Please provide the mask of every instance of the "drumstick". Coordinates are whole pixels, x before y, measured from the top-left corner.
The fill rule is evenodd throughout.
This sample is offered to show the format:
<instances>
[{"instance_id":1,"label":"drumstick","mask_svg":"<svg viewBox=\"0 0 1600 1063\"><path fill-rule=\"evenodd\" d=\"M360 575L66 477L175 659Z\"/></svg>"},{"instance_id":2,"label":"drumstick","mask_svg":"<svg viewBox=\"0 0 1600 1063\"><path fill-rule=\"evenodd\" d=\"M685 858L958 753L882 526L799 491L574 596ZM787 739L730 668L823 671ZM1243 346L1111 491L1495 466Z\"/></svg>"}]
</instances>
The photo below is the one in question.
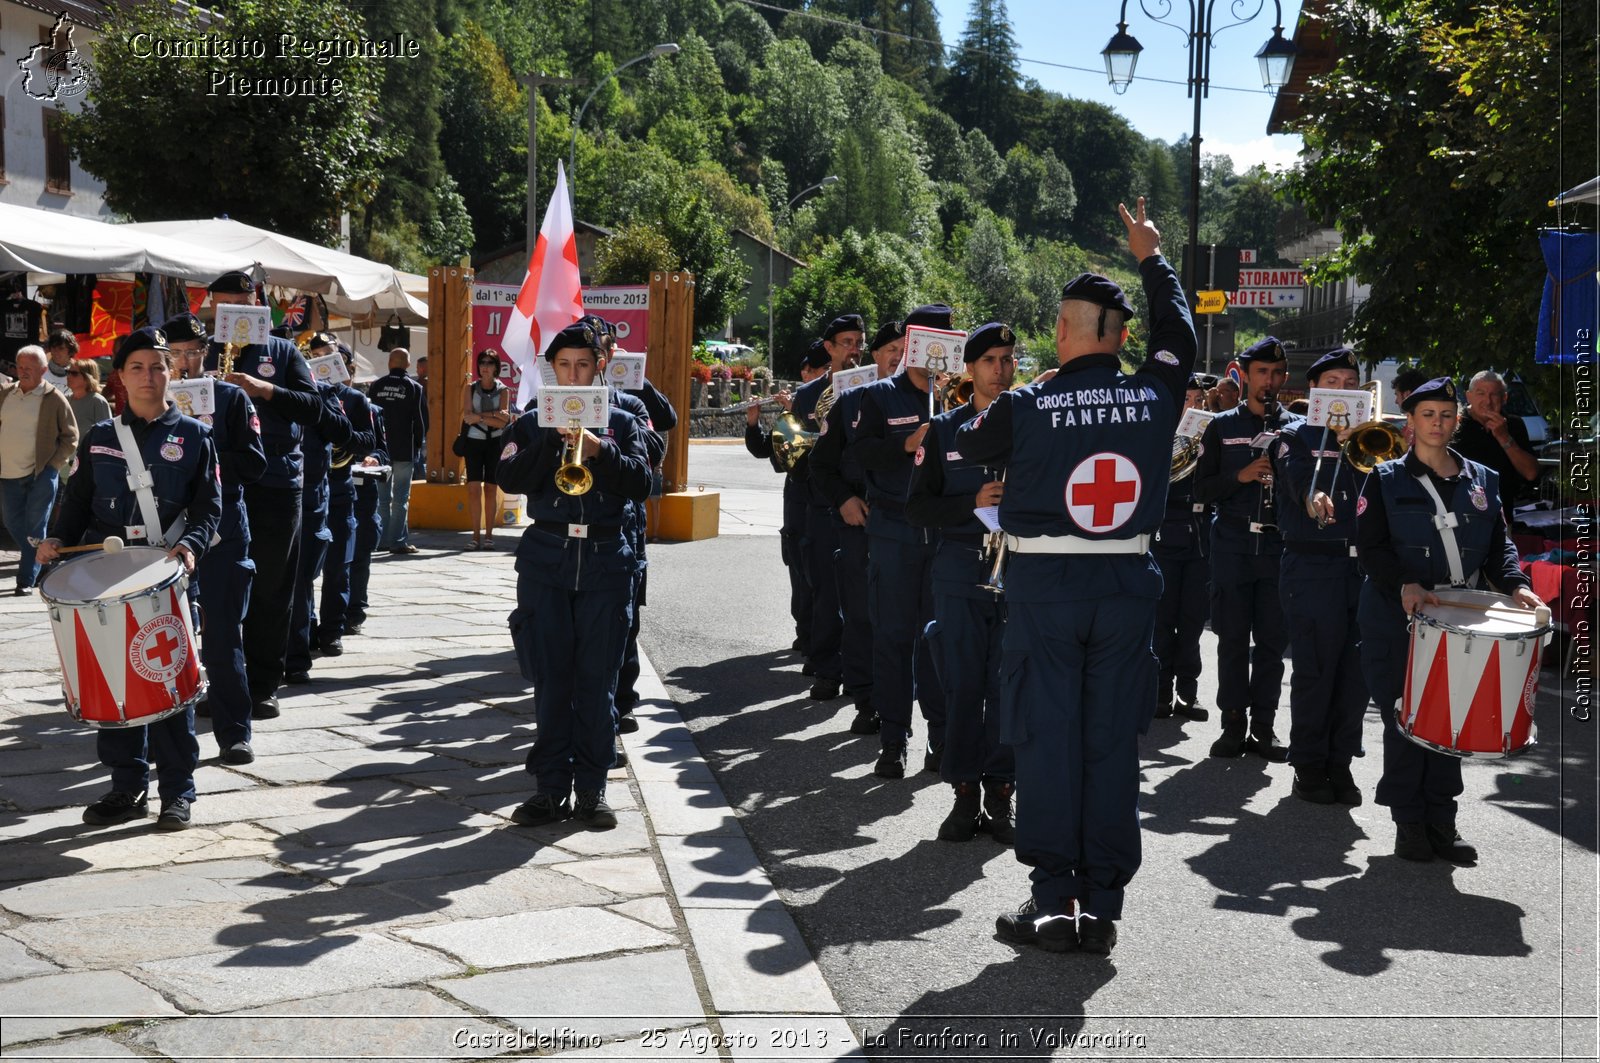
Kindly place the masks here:
<instances>
[{"instance_id":1,"label":"drumstick","mask_svg":"<svg viewBox=\"0 0 1600 1063\"><path fill-rule=\"evenodd\" d=\"M1438 598L1439 604L1450 607L1486 613L1495 612L1521 615L1530 612L1534 615L1536 626L1547 626L1551 619L1551 609L1546 605L1541 605L1532 610L1523 609L1506 602L1473 602L1444 598Z\"/></svg>"},{"instance_id":2,"label":"drumstick","mask_svg":"<svg viewBox=\"0 0 1600 1063\"><path fill-rule=\"evenodd\" d=\"M101 550L109 554L119 553L125 545L121 538L116 536L108 536L100 543L58 548L57 554L68 554Z\"/></svg>"}]
</instances>

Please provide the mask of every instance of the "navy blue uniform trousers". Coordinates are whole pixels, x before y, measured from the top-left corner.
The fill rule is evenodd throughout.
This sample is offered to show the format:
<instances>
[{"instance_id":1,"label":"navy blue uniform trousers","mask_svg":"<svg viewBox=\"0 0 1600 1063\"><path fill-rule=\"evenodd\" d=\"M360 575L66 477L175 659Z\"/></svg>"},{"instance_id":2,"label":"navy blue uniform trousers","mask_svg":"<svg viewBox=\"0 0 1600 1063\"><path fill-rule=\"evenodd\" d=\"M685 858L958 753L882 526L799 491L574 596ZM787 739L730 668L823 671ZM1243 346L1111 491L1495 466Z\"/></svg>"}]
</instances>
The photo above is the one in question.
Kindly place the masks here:
<instances>
[{"instance_id":1,"label":"navy blue uniform trousers","mask_svg":"<svg viewBox=\"0 0 1600 1063\"><path fill-rule=\"evenodd\" d=\"M327 522L330 510L328 488L324 485L306 494L301 527L302 544L298 559L290 617L290 629L285 655L285 670L289 672L309 671L312 663L311 651L316 621L316 581L322 570L333 537Z\"/></svg>"},{"instance_id":2,"label":"navy blue uniform trousers","mask_svg":"<svg viewBox=\"0 0 1600 1063\"><path fill-rule=\"evenodd\" d=\"M872 704L872 628L868 595L869 539L865 528L838 523L838 548L835 554L835 577L843 621L841 653L842 689L858 704Z\"/></svg>"},{"instance_id":3,"label":"navy blue uniform trousers","mask_svg":"<svg viewBox=\"0 0 1600 1063\"><path fill-rule=\"evenodd\" d=\"M350 564L348 613L346 619L349 623L364 623L367 617L368 597L372 555L382 534L383 516L379 511L376 482L363 482L356 490L355 512L356 524L354 553Z\"/></svg>"},{"instance_id":4,"label":"navy blue uniform trousers","mask_svg":"<svg viewBox=\"0 0 1600 1063\"><path fill-rule=\"evenodd\" d=\"M357 524L354 510L355 500L351 492L331 496L327 523L331 536L327 556L323 568L323 579L320 597L318 642L323 644L340 637L349 611L351 569L356 549Z\"/></svg>"},{"instance_id":5,"label":"navy blue uniform trousers","mask_svg":"<svg viewBox=\"0 0 1600 1063\"><path fill-rule=\"evenodd\" d=\"M928 744L935 748L945 744L945 704L925 632L934 615L931 571L936 545L870 534L869 585L869 611L873 633L873 706L880 718L880 743L885 749L905 746L911 734L911 704L917 700L928 727Z\"/></svg>"},{"instance_id":6,"label":"navy blue uniform trousers","mask_svg":"<svg viewBox=\"0 0 1600 1063\"><path fill-rule=\"evenodd\" d=\"M1017 785L1016 852L1019 861L1031 867L1032 895L1041 912L1065 913L1075 897L1086 914L1118 920L1122 914L1125 888L1140 866L1142 854L1137 808L1139 776L1138 736L1153 717L1158 666L1150 648L1155 600L1121 595L1102 599L1051 603L1010 602L1005 633L1002 690L1002 737L1014 747Z\"/></svg>"},{"instance_id":7,"label":"navy blue uniform trousers","mask_svg":"<svg viewBox=\"0 0 1600 1063\"><path fill-rule=\"evenodd\" d=\"M1355 558L1301 554L1287 547L1282 563L1280 583L1284 613L1288 624L1291 654L1289 762L1295 765L1325 764L1345 767L1361 748L1361 726L1367 700L1367 685L1362 673L1357 616L1361 578Z\"/></svg>"},{"instance_id":8,"label":"navy blue uniform trousers","mask_svg":"<svg viewBox=\"0 0 1600 1063\"><path fill-rule=\"evenodd\" d=\"M635 563L631 549L622 537L594 540L569 539L529 526L517 550L518 602L509 623L524 677L534 684L537 734L526 760L527 771L535 777L538 792L560 802L572 791L605 793L606 775L615 759L615 689L632 610Z\"/></svg>"},{"instance_id":9,"label":"navy blue uniform trousers","mask_svg":"<svg viewBox=\"0 0 1600 1063\"><path fill-rule=\"evenodd\" d=\"M252 537L250 554L256 569L249 610L244 617L244 644L251 698L262 699L272 696L282 682L296 579L299 565L302 492L299 488L280 488L249 484L243 487Z\"/></svg>"},{"instance_id":10,"label":"navy blue uniform trousers","mask_svg":"<svg viewBox=\"0 0 1600 1063\"><path fill-rule=\"evenodd\" d=\"M97 753L102 764L110 768L112 789L137 794L147 791L151 767L156 769L160 802L165 805L180 797L193 801L196 797L194 774L199 762L199 745L195 730L194 704L190 703L177 713L145 726L118 728L100 728L97 733Z\"/></svg>"},{"instance_id":11,"label":"navy blue uniform trousers","mask_svg":"<svg viewBox=\"0 0 1600 1063\"><path fill-rule=\"evenodd\" d=\"M801 491L799 499L791 499L786 489L783 504L783 521L780 530L780 542L781 556L788 573L791 593L790 610L802 655L808 655L811 635L812 594L805 563L805 527L808 507Z\"/></svg>"},{"instance_id":12,"label":"navy blue uniform trousers","mask_svg":"<svg viewBox=\"0 0 1600 1063\"><path fill-rule=\"evenodd\" d=\"M203 631L200 643L200 658L208 677L207 705L212 721L212 732L221 748L252 740L251 697L247 678L241 620L248 610L255 567L241 538L229 538L212 545L198 564L198 599L203 617Z\"/></svg>"},{"instance_id":13,"label":"navy blue uniform trousers","mask_svg":"<svg viewBox=\"0 0 1600 1063\"><path fill-rule=\"evenodd\" d=\"M1252 723L1270 729L1280 701L1287 636L1279 590L1280 553L1276 549L1258 556L1223 549L1214 550L1211 561L1211 625L1218 639L1218 704L1226 727L1230 714L1247 713Z\"/></svg>"},{"instance_id":14,"label":"navy blue uniform trousers","mask_svg":"<svg viewBox=\"0 0 1600 1063\"><path fill-rule=\"evenodd\" d=\"M1210 559L1206 557L1166 558L1156 554L1163 580L1163 593L1157 604L1153 641L1153 649L1160 663L1159 704L1170 704L1175 691L1178 697L1191 704L1196 698L1202 667L1200 639L1210 614Z\"/></svg>"},{"instance_id":15,"label":"navy blue uniform trousers","mask_svg":"<svg viewBox=\"0 0 1600 1063\"><path fill-rule=\"evenodd\" d=\"M942 690L945 708L944 751L940 767L941 778L948 783L969 783L987 779L1010 781L1016 776L1012 748L1000 740L1001 666L1006 607L997 595L979 599L942 581L934 582L935 618L925 631Z\"/></svg>"},{"instance_id":16,"label":"navy blue uniform trousers","mask_svg":"<svg viewBox=\"0 0 1600 1063\"><path fill-rule=\"evenodd\" d=\"M1397 705L1403 693L1410 642L1407 621L1397 599L1386 598L1368 581L1362 587L1358 612L1361 634L1360 655L1366 682L1383 720L1384 768L1375 796L1376 802L1389 807L1393 822L1447 825L1455 823L1457 800L1463 789L1461 759L1416 745L1399 729Z\"/></svg>"},{"instance_id":17,"label":"navy blue uniform trousers","mask_svg":"<svg viewBox=\"0 0 1600 1063\"><path fill-rule=\"evenodd\" d=\"M839 545L838 524L831 509L819 506L807 506L805 522L804 558L807 580L811 593L810 639L806 647L806 656L819 679L842 682L841 646L843 639L843 624L838 587L834 577L835 555Z\"/></svg>"}]
</instances>

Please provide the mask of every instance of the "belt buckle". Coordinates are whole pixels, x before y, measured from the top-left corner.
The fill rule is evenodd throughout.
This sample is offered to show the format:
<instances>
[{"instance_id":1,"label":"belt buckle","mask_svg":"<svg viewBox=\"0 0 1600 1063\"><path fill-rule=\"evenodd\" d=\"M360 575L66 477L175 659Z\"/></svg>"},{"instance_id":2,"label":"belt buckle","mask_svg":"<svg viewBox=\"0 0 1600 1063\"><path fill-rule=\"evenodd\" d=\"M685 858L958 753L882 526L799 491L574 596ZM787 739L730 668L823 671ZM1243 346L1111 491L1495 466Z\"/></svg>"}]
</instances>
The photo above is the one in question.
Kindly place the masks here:
<instances>
[{"instance_id":1,"label":"belt buckle","mask_svg":"<svg viewBox=\"0 0 1600 1063\"><path fill-rule=\"evenodd\" d=\"M567 524L567 534L569 538L582 539L587 539L589 536L589 526L586 524Z\"/></svg>"}]
</instances>

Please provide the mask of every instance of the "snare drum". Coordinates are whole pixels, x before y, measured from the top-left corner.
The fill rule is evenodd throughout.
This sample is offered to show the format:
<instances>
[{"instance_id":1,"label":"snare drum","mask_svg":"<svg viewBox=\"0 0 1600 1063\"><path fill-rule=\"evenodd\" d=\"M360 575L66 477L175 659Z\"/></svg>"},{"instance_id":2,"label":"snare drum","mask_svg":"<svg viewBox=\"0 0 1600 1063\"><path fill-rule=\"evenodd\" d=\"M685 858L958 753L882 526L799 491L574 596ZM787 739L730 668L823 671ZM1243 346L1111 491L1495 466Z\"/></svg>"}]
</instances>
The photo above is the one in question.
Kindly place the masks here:
<instances>
[{"instance_id":1,"label":"snare drum","mask_svg":"<svg viewBox=\"0 0 1600 1063\"><path fill-rule=\"evenodd\" d=\"M64 562L41 582L40 595L47 603L62 669L62 683L68 710L77 720L95 727L143 726L182 711L205 694L206 684L198 657L186 592L188 581L181 564L156 547L130 546L117 553L91 553Z\"/></svg>"},{"instance_id":2,"label":"snare drum","mask_svg":"<svg viewBox=\"0 0 1600 1063\"><path fill-rule=\"evenodd\" d=\"M1548 622L1541 624L1535 612L1514 607L1506 596L1484 591L1454 589L1438 593L1441 604L1423 607L1413 617L1400 729L1413 741L1429 749L1458 757L1497 758L1512 755L1537 741L1533 713L1537 692L1541 651L1552 630Z\"/></svg>"}]
</instances>

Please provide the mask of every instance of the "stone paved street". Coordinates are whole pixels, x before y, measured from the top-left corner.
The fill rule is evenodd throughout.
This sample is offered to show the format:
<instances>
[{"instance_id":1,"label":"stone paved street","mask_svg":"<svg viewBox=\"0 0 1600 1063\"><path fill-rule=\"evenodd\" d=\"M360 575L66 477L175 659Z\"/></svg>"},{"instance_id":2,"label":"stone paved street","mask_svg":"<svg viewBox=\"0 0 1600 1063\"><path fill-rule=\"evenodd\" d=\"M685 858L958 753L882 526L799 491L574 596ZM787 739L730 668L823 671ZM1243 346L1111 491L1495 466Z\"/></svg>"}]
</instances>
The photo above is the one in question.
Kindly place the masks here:
<instances>
[{"instance_id":1,"label":"stone paved street","mask_svg":"<svg viewBox=\"0 0 1600 1063\"><path fill-rule=\"evenodd\" d=\"M475 1059L557 1054L572 1058L839 1058L860 1053L808 949L653 671L645 667L640 731L629 739L637 769L613 771L608 794L621 822L612 832L512 826L507 816L532 789L521 764L533 735L532 702L516 670L506 625L515 587L510 533L495 553L461 552L464 535L420 533L421 556L375 561L370 620L341 657L318 659L310 686L283 688L281 718L257 723L253 765L222 767L205 719L193 828L176 834L152 831L153 818L98 830L81 824L81 808L109 789L89 731L64 712L46 608L38 597L0 599L6 650L0 661L0 1055L32 1058ZM774 1044L812 1044L813 1051L774 1050Z\"/></svg>"}]
</instances>

